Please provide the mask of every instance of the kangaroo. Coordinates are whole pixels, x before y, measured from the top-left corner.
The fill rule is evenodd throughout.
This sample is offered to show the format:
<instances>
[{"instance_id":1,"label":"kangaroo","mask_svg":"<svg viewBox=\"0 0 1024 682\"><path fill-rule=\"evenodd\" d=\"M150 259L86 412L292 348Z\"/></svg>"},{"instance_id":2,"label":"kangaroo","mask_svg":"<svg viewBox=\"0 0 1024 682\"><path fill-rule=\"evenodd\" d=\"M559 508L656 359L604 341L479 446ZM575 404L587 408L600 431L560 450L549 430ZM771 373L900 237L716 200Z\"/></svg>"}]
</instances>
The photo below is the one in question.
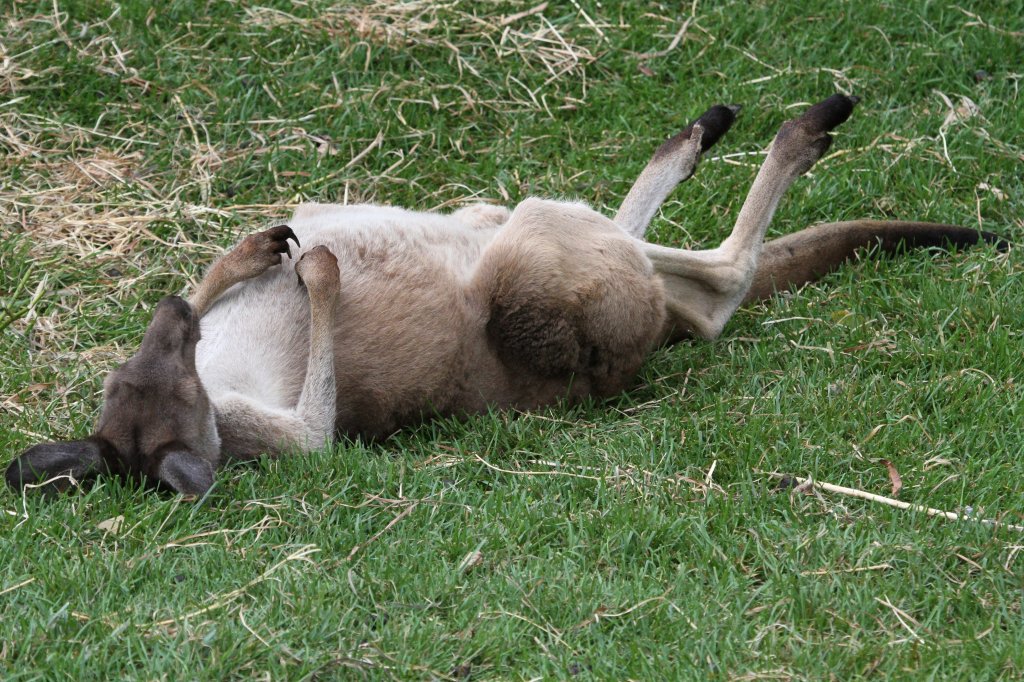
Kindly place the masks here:
<instances>
[{"instance_id":1,"label":"kangaroo","mask_svg":"<svg viewBox=\"0 0 1024 682\"><path fill-rule=\"evenodd\" d=\"M823 156L833 140L829 132L850 117L858 98L836 94L781 125L728 237L713 250L682 250L645 242L643 234L662 202L678 184L693 175L701 156L732 126L739 107L716 105L658 148L611 220L582 203L528 198L513 209L474 204L446 215L373 205L300 205L290 222L246 237L212 266L188 302L172 295L159 302L136 355L105 378L103 409L94 434L82 440L39 444L22 453L5 471L8 485L64 489L76 480L111 473L193 496L209 491L221 462L323 448L336 436L383 438L404 426L434 415L467 415L493 408L529 409L563 400L611 396L627 388L652 348L684 338L714 339L740 305L823 276L863 246L879 243L884 251L909 246L970 245L982 240L1006 246L995 234L947 225L864 221L823 224L764 244L765 231L785 190Z\"/></svg>"}]
</instances>

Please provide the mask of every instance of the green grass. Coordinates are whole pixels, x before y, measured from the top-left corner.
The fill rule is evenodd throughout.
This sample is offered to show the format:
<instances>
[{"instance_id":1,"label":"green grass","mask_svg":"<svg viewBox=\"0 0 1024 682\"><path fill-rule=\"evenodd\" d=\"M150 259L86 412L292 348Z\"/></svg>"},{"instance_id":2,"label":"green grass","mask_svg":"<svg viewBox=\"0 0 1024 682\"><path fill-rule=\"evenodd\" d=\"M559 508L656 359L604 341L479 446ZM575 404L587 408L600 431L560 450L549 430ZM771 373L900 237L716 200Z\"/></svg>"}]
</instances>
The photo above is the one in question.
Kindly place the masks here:
<instances>
[{"instance_id":1,"label":"green grass","mask_svg":"<svg viewBox=\"0 0 1024 682\"><path fill-rule=\"evenodd\" d=\"M1024 524L1024 264L1019 251L979 250L860 260L815 286L739 312L719 341L662 348L647 363L634 390L609 402L426 424L375 446L344 442L327 452L226 469L201 505L107 481L56 499L0 491L0 672L5 679L826 679L1018 679L1024 672L1024 533L967 522L951 522L839 495L779 490L770 473L807 476L888 496L887 459L903 477L902 501ZM612 213L656 144L716 101L744 104L742 118L657 218L652 238L673 245L715 244L735 217L762 150L786 116L838 89L864 97L827 157L786 196L770 231L779 235L822 220L888 217L978 225L1024 242L1023 2L707 2L675 14L672 3L550 1L542 12L503 22L538 2L227 2L107 0L9 0L0 11L0 402L3 463L38 440L86 436L99 408L102 375L134 351L156 300L186 290L221 249L306 200L378 201L430 210L480 198L512 204L530 194L580 197Z\"/></svg>"}]
</instances>

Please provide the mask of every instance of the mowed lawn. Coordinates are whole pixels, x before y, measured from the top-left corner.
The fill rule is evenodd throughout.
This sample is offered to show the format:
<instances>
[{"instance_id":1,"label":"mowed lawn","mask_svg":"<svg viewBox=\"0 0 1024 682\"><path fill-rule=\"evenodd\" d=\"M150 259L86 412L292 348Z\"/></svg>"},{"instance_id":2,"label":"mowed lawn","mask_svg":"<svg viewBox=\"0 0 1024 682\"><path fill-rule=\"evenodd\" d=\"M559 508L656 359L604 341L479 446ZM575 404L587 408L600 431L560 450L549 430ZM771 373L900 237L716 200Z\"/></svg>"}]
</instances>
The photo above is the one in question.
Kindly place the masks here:
<instances>
[{"instance_id":1,"label":"mowed lawn","mask_svg":"<svg viewBox=\"0 0 1024 682\"><path fill-rule=\"evenodd\" d=\"M497 679L1019 679L1024 673L1024 531L1005 524L1024 525L1024 258L986 248L859 259L824 281L739 312L718 341L685 343L656 351L631 391L610 401L423 424L377 444L344 441L323 452L227 468L199 504L110 480L52 499L0 490L0 677L6 680ZM622 2L589 0L350 2L315 0L5 0L0 18L0 465L38 441L86 436L99 410L103 374L132 354L159 298L188 291L209 263L239 236L281 220L301 201L376 202L443 211L476 200L512 205L528 195L582 198L611 216L656 145L717 101L745 106L737 123L656 217L650 239L673 246L714 246L730 228L766 148L782 121L837 90L863 98L827 156L785 197L769 232L777 236L820 221L859 218L925 219L981 227L1024 243L1024 2ZM779 477L806 477L890 497L900 477L899 500L968 516L952 521L804 486Z\"/></svg>"}]
</instances>

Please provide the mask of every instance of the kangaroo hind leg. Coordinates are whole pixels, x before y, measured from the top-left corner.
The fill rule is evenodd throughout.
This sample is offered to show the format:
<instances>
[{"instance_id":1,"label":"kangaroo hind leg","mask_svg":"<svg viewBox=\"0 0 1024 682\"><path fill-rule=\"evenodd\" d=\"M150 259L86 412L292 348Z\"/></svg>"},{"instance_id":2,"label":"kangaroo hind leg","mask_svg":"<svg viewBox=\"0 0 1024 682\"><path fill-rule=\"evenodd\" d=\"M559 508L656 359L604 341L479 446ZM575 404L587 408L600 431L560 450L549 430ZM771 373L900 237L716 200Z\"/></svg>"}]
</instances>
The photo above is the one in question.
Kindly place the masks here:
<instances>
[{"instance_id":1,"label":"kangaroo hind leg","mask_svg":"<svg viewBox=\"0 0 1024 682\"><path fill-rule=\"evenodd\" d=\"M643 243L643 250L664 282L670 323L669 339L692 336L715 338L747 295L757 269L765 232L783 195L796 179L811 168L824 154L831 144L832 138L828 133L848 118L858 99L836 94L814 105L802 115L783 124L777 134L745 200L731 234L715 250L691 251Z\"/></svg>"},{"instance_id":2,"label":"kangaroo hind leg","mask_svg":"<svg viewBox=\"0 0 1024 682\"><path fill-rule=\"evenodd\" d=\"M624 200L615 218L615 222L631 236L642 239L650 222L664 201L678 184L692 177L699 162L701 154L705 152L727 132L732 125L740 108L738 105L719 105L710 108L683 130L659 146L652 158L640 174Z\"/></svg>"}]
</instances>

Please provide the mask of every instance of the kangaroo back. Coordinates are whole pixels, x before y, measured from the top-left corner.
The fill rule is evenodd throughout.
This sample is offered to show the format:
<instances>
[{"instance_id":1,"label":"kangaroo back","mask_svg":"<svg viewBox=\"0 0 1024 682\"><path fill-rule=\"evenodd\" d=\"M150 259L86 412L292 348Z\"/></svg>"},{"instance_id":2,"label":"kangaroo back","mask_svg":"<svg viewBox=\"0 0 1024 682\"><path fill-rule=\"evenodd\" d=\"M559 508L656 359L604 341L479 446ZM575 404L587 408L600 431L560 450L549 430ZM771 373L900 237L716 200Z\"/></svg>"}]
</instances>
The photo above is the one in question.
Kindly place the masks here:
<instances>
[{"instance_id":1,"label":"kangaroo back","mask_svg":"<svg viewBox=\"0 0 1024 682\"><path fill-rule=\"evenodd\" d=\"M1009 247L1009 242L993 233L951 225L921 222L860 220L819 224L765 243L760 258L751 288L744 299L744 303L768 299L777 291L781 291L820 279L851 258L858 249L877 245L884 253L894 253L906 248L951 247L962 248L984 242L994 244L1002 251Z\"/></svg>"}]
</instances>

